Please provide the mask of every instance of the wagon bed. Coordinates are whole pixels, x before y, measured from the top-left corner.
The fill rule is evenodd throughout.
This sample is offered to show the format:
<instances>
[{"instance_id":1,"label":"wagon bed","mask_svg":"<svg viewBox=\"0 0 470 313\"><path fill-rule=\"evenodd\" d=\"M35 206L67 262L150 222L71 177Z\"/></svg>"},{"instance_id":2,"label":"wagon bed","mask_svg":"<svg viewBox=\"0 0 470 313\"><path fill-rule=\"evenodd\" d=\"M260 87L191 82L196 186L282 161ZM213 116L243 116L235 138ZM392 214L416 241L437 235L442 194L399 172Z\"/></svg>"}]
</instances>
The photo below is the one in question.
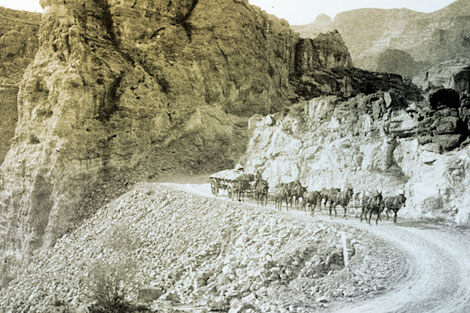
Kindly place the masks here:
<instances>
[{"instance_id":1,"label":"wagon bed","mask_svg":"<svg viewBox=\"0 0 470 313\"><path fill-rule=\"evenodd\" d=\"M254 182L254 175L246 173L242 171L231 169L227 169L213 174L209 176L211 183L211 191L214 195L218 195L220 190L226 190L229 198L233 198L235 189L241 190L246 193L253 193L253 189L252 182Z\"/></svg>"}]
</instances>

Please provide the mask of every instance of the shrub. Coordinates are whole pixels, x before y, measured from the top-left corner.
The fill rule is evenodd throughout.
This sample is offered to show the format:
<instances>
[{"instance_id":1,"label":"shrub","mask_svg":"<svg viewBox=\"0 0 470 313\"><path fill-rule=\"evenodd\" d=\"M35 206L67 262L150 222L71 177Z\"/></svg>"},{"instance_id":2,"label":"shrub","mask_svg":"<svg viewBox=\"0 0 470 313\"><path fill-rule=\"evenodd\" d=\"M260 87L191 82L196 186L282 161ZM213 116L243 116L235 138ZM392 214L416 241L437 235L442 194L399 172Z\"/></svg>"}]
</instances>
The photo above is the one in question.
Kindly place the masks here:
<instances>
[{"instance_id":1,"label":"shrub","mask_svg":"<svg viewBox=\"0 0 470 313\"><path fill-rule=\"evenodd\" d=\"M150 309L142 305L137 305L132 303L127 296L130 292L130 284L132 277L135 272L135 263L129 258L125 258L116 263L112 264L101 261L97 262L90 273L91 279L90 283L91 297L94 303L88 309L89 313L124 313L147 312L151 312Z\"/></svg>"}]
</instances>

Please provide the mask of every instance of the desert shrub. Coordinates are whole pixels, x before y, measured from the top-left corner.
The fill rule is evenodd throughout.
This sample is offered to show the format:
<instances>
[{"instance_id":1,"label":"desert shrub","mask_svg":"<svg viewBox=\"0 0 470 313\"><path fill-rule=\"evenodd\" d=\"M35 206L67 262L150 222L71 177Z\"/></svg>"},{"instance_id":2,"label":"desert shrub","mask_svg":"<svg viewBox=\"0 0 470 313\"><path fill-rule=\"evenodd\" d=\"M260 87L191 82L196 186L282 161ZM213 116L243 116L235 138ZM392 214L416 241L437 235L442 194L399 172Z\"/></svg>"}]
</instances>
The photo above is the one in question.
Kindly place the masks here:
<instances>
[{"instance_id":1,"label":"desert shrub","mask_svg":"<svg viewBox=\"0 0 470 313\"><path fill-rule=\"evenodd\" d=\"M109 249L107 255L100 258L91 266L88 277L89 281L89 288L91 295L92 305L88 307L89 313L120 313L143 312L152 312L146 307L141 305L137 305L131 302L131 296L137 288L135 284L135 277L138 271L138 265L132 253L141 243L138 238L132 235L127 225L119 224L113 226L109 238L106 239Z\"/></svg>"},{"instance_id":2,"label":"desert shrub","mask_svg":"<svg viewBox=\"0 0 470 313\"><path fill-rule=\"evenodd\" d=\"M130 301L128 296L131 291L131 285L132 277L135 273L136 269L136 264L129 258L124 258L114 263L100 261L95 264L90 273L90 287L92 304L88 308L89 313L124 313L147 312L151 312L151 310L145 306L135 304Z\"/></svg>"}]
</instances>

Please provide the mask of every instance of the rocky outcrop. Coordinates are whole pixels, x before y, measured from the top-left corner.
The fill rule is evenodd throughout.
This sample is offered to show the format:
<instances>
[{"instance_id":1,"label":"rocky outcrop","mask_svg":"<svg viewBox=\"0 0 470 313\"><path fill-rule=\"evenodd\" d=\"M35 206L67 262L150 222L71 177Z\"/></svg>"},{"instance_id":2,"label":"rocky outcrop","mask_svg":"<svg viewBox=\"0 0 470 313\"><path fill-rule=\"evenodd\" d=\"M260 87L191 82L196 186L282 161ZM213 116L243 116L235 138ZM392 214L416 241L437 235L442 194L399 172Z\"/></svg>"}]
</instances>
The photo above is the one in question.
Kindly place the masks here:
<instances>
[{"instance_id":1,"label":"rocky outcrop","mask_svg":"<svg viewBox=\"0 0 470 313\"><path fill-rule=\"evenodd\" d=\"M0 85L15 85L19 84L26 69L33 59L38 48L38 42L37 37L41 18L41 14L23 11L18 11L0 7Z\"/></svg>"},{"instance_id":2,"label":"rocky outcrop","mask_svg":"<svg viewBox=\"0 0 470 313\"><path fill-rule=\"evenodd\" d=\"M424 145L429 144L435 152L451 150L457 147L469 137L469 129L468 117L470 112L468 108L468 94L470 91L469 83L470 79L468 67L470 61L465 59L455 59L457 60L448 61L431 68L425 73L415 78L414 81L421 86L430 105L422 112L422 119L419 124L418 135L419 143Z\"/></svg>"},{"instance_id":3,"label":"rocky outcrop","mask_svg":"<svg viewBox=\"0 0 470 313\"><path fill-rule=\"evenodd\" d=\"M45 11L39 33L40 48L27 70L18 93L18 123L11 147L1 168L3 176L1 214L6 217L0 241L3 252L18 259L11 265L26 264L30 251L40 247L52 245L60 236L72 230L102 205L135 181L153 179L161 174L178 171L189 173L231 167L246 148L248 115L275 112L301 96L296 92L300 83L295 78L303 68L328 73L332 67L351 66L350 58L338 35L331 36L336 46L328 47L329 36L310 44L291 31L287 23L268 15L245 1L222 0L174 1L115 1L111 0L75 1L41 0ZM336 81L319 80L318 84L334 93L339 91L327 85ZM297 50L299 46L307 47L300 59Z\"/></svg>"},{"instance_id":4,"label":"rocky outcrop","mask_svg":"<svg viewBox=\"0 0 470 313\"><path fill-rule=\"evenodd\" d=\"M412 56L408 53L400 50L392 49L387 49L378 56L377 66L376 70L380 72L394 73L400 75L411 78L418 74L422 68L426 68L426 65L420 64L414 60Z\"/></svg>"},{"instance_id":5,"label":"rocky outcrop","mask_svg":"<svg viewBox=\"0 0 470 313\"><path fill-rule=\"evenodd\" d=\"M0 85L0 112L2 112L2 116L0 120L0 165L3 160L10 147L10 140L14 137L15 128L17 120L17 95L18 89L16 86L6 85Z\"/></svg>"},{"instance_id":6,"label":"rocky outcrop","mask_svg":"<svg viewBox=\"0 0 470 313\"><path fill-rule=\"evenodd\" d=\"M426 86L432 86L422 98L410 97L411 93L402 87L401 94L397 89L357 95L347 99L335 97L320 97L297 104L285 115L271 115L265 118L258 117L251 122L253 134L244 160L247 171L252 172L260 171L272 188L283 182L298 180L312 190L353 187L356 192L382 190L387 197L404 192L407 198L406 207L400 214L415 217L436 217L453 220L461 224L470 224L470 204L467 188L470 178L466 170L470 163L470 155L468 119L470 102L467 75L468 67L453 68L454 75L444 81L453 83L444 85L434 85L439 79L428 76Z\"/></svg>"},{"instance_id":7,"label":"rocky outcrop","mask_svg":"<svg viewBox=\"0 0 470 313\"><path fill-rule=\"evenodd\" d=\"M10 147L10 141L13 137L16 125L17 117L17 98L18 86L28 65L31 63L38 48L38 42L37 37L41 16L41 14L22 11L18 11L0 7L0 111L2 115L0 122L0 165Z\"/></svg>"},{"instance_id":8,"label":"rocky outcrop","mask_svg":"<svg viewBox=\"0 0 470 313\"><path fill-rule=\"evenodd\" d=\"M332 24L317 22L308 25L292 27L299 32L302 37L312 38L317 35L319 30L328 31L335 28L339 31L351 53L355 66L370 70L377 70L378 61L381 54L388 49L400 50L409 54L416 61L424 65L428 64L433 65L443 61L458 57L467 57L470 51L470 42L468 34L470 29L470 18L468 14L470 7L468 0L459 0L442 9L431 13L422 13L404 9L383 10L379 9L361 9L344 12L337 14ZM399 73L406 76L407 71Z\"/></svg>"},{"instance_id":9,"label":"rocky outcrop","mask_svg":"<svg viewBox=\"0 0 470 313\"><path fill-rule=\"evenodd\" d=\"M303 38L313 38L322 33L333 31L335 29L333 21L328 15L324 14L319 14L312 23L304 25L292 25L291 27L300 34Z\"/></svg>"}]
</instances>

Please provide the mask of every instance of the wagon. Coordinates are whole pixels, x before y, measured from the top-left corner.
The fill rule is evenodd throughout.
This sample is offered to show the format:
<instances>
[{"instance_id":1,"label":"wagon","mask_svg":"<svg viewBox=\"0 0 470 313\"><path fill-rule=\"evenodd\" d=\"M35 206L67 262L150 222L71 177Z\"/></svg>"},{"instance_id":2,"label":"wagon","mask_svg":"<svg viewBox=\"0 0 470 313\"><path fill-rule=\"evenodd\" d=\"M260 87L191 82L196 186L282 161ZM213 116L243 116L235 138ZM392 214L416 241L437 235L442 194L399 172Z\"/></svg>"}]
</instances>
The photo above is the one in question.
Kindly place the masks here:
<instances>
[{"instance_id":1,"label":"wagon","mask_svg":"<svg viewBox=\"0 0 470 313\"><path fill-rule=\"evenodd\" d=\"M237 193L252 194L254 193L254 184L255 176L252 174L245 173L239 170L227 169L213 174L209 177L211 184L211 191L216 197L221 190L226 190L228 197L232 199L236 196Z\"/></svg>"}]
</instances>

